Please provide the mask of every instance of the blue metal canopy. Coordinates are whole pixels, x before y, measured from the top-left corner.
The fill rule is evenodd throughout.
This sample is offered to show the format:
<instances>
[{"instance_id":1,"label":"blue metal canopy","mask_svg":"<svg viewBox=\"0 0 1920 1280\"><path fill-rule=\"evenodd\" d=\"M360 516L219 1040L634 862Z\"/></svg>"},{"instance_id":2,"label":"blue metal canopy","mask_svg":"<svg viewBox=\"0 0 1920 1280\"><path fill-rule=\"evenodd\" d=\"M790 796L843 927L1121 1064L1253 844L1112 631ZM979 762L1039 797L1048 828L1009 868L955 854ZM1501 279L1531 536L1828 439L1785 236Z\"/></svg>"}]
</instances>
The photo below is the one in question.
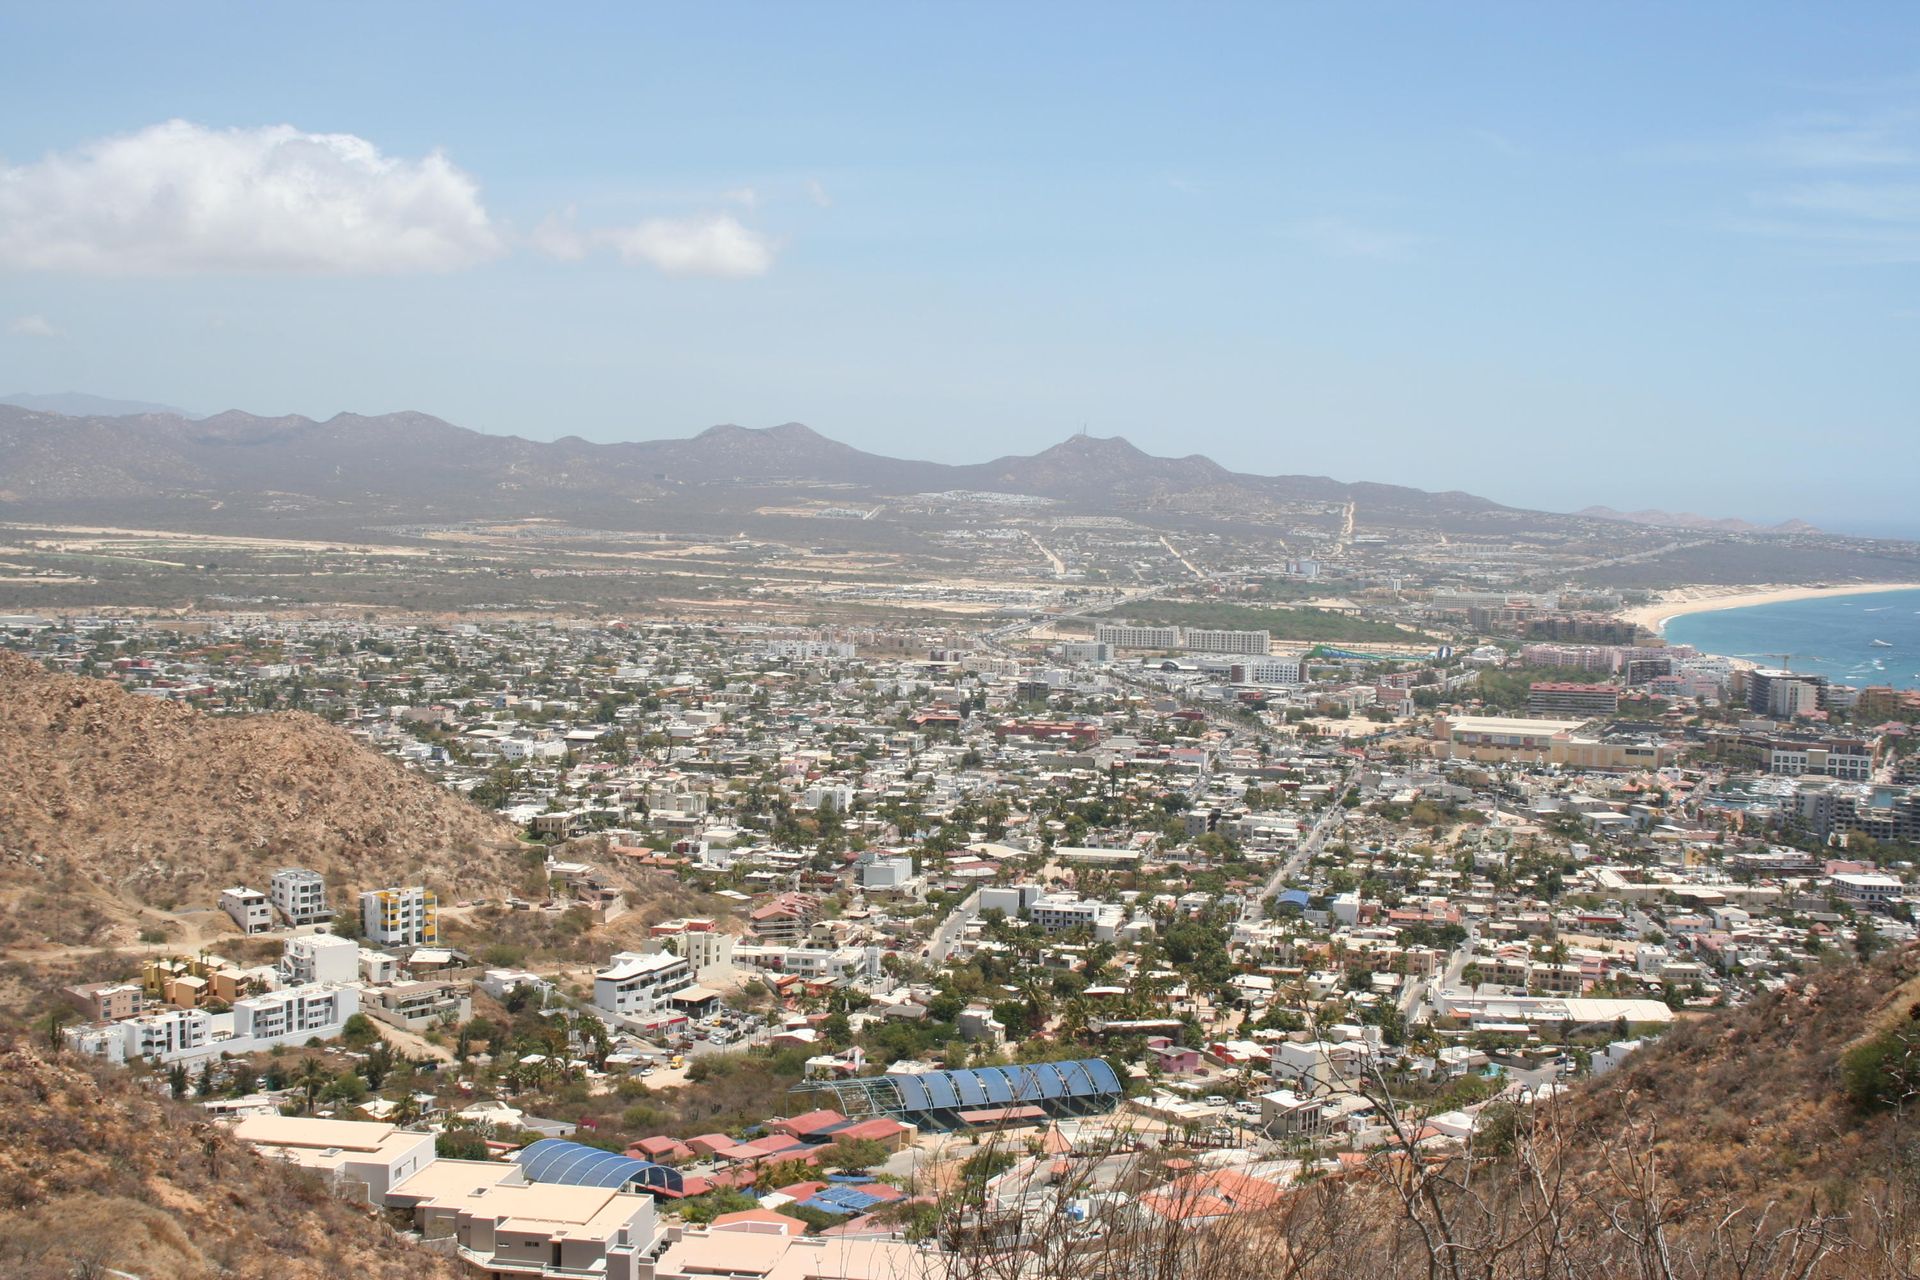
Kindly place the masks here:
<instances>
[{"instance_id":1,"label":"blue metal canopy","mask_svg":"<svg viewBox=\"0 0 1920 1280\"><path fill-rule=\"evenodd\" d=\"M561 1139L541 1139L513 1154L512 1159L521 1166L529 1181L569 1185L658 1191L673 1195L683 1193L683 1179L677 1171L667 1167L613 1152Z\"/></svg>"}]
</instances>

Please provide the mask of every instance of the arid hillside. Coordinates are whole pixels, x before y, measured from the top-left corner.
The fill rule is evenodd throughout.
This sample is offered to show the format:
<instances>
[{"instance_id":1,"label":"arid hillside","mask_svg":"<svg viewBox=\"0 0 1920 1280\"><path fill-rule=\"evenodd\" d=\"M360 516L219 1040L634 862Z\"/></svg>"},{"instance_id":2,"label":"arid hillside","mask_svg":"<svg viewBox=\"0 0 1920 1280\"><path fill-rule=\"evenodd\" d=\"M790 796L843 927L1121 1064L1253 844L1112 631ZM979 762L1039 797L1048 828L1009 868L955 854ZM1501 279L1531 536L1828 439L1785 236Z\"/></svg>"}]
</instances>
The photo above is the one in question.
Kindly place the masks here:
<instances>
[{"instance_id":1,"label":"arid hillside","mask_svg":"<svg viewBox=\"0 0 1920 1280\"><path fill-rule=\"evenodd\" d=\"M192 1280L213 1275L271 1280L355 1276L368 1280L449 1280L465 1269L400 1240L368 1211L334 1198L313 1176L262 1159L189 1106L154 1095L118 1068L86 1068L70 1057L50 1061L40 1050L16 1044L0 1050L0 1274L15 1280L67 1280L71 1277L134 1273L146 1280Z\"/></svg>"},{"instance_id":2,"label":"arid hillside","mask_svg":"<svg viewBox=\"0 0 1920 1280\"><path fill-rule=\"evenodd\" d=\"M242 882L263 889L273 868L290 863L315 868L346 889L404 880L479 893L512 881L524 870L505 823L401 767L334 726L302 713L212 717L178 705L133 695L105 681L55 674L14 655L0 653L0 844L0 875L16 897L41 893L37 913L58 916L64 900L78 894L108 907L206 905L223 886ZM31 942L26 921L14 920L12 939Z\"/></svg>"},{"instance_id":3,"label":"arid hillside","mask_svg":"<svg viewBox=\"0 0 1920 1280\"><path fill-rule=\"evenodd\" d=\"M1893 1095L1920 1078L1920 952L1910 948L1880 956L1870 965L1841 960L1729 1014L1681 1024L1650 1049L1631 1056L1619 1070L1570 1096L1566 1117L1571 1146L1604 1165L1599 1153L1619 1150L1619 1135L1633 1130L1673 1184L1690 1197L1724 1197L1741 1201L1817 1200L1829 1208L1845 1205L1878 1178L1911 1169L1920 1147L1909 1112L1911 1099ZM1874 1067L1885 1079L1860 1074L1858 1049L1885 1036L1899 1039L1902 1060Z\"/></svg>"}]
</instances>

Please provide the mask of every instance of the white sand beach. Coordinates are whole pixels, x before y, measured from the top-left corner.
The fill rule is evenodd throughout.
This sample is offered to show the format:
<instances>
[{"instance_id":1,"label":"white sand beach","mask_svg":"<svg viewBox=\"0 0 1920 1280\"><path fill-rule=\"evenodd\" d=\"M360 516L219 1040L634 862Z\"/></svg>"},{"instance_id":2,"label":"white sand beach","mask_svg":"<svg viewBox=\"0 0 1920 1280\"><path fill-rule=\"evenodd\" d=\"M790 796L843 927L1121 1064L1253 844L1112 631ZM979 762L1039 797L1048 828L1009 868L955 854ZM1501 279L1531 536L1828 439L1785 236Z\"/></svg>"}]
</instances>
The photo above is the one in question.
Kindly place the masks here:
<instances>
[{"instance_id":1,"label":"white sand beach","mask_svg":"<svg viewBox=\"0 0 1920 1280\"><path fill-rule=\"evenodd\" d=\"M1817 598L1920 589L1920 582L1809 586L1805 585L1715 586L1689 586L1665 592L1656 603L1621 610L1619 616L1661 633L1671 619L1690 614Z\"/></svg>"}]
</instances>

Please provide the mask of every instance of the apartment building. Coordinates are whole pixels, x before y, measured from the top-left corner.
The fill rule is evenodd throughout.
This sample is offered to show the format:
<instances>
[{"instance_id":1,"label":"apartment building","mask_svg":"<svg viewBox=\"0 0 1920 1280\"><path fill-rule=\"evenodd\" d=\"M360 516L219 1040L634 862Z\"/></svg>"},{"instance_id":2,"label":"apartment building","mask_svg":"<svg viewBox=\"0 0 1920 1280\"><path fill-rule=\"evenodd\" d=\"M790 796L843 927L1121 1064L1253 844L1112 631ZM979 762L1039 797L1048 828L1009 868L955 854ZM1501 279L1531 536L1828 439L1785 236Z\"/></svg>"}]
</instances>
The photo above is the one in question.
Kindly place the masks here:
<instances>
[{"instance_id":1,"label":"apartment building","mask_svg":"<svg viewBox=\"0 0 1920 1280\"><path fill-rule=\"evenodd\" d=\"M1195 652L1237 654L1263 657L1267 655L1271 647L1271 634L1265 630L1226 630L1188 629L1185 633L1185 648Z\"/></svg>"},{"instance_id":2,"label":"apartment building","mask_svg":"<svg viewBox=\"0 0 1920 1280\"><path fill-rule=\"evenodd\" d=\"M359 1010L359 991L354 987L329 984L288 988L242 999L233 1004L233 1037L255 1041L254 1047L286 1040L327 1039L340 1035L347 1020Z\"/></svg>"},{"instance_id":3,"label":"apartment building","mask_svg":"<svg viewBox=\"0 0 1920 1280\"><path fill-rule=\"evenodd\" d=\"M452 980L435 980L403 983L383 987L375 992L365 1012L374 1017L407 1030L420 1030L442 1024L464 1022L471 1017L471 988L467 982Z\"/></svg>"},{"instance_id":4,"label":"apartment building","mask_svg":"<svg viewBox=\"0 0 1920 1280\"><path fill-rule=\"evenodd\" d=\"M379 946L420 946L437 944L437 896L423 887L416 886L403 888L397 887L366 891L359 895L363 933L368 941Z\"/></svg>"},{"instance_id":5,"label":"apartment building","mask_svg":"<svg viewBox=\"0 0 1920 1280\"><path fill-rule=\"evenodd\" d=\"M276 870L270 880L269 895L273 908L291 925L302 925L323 921L331 916L324 878L317 872L308 869L290 867Z\"/></svg>"},{"instance_id":6,"label":"apartment building","mask_svg":"<svg viewBox=\"0 0 1920 1280\"><path fill-rule=\"evenodd\" d=\"M1112 624L1096 624L1095 642L1117 649L1167 650L1181 648L1183 636L1179 627L1155 627Z\"/></svg>"},{"instance_id":7,"label":"apartment building","mask_svg":"<svg viewBox=\"0 0 1920 1280\"><path fill-rule=\"evenodd\" d=\"M1824 677L1800 674L1781 669L1757 668L1739 673L1736 678L1743 681L1745 703L1751 711L1784 719L1817 711L1823 704L1827 681Z\"/></svg>"},{"instance_id":8,"label":"apartment building","mask_svg":"<svg viewBox=\"0 0 1920 1280\"><path fill-rule=\"evenodd\" d=\"M355 982L359 977L359 945L353 940L328 934L313 934L290 938L285 941L278 969L282 982L288 986Z\"/></svg>"},{"instance_id":9,"label":"apartment building","mask_svg":"<svg viewBox=\"0 0 1920 1280\"><path fill-rule=\"evenodd\" d=\"M273 912L268 896L260 891L242 886L225 888L219 896L218 905L246 935L268 931L273 925Z\"/></svg>"},{"instance_id":10,"label":"apartment building","mask_svg":"<svg viewBox=\"0 0 1920 1280\"><path fill-rule=\"evenodd\" d=\"M1306 666L1302 657L1286 658L1267 658L1231 665L1228 678L1235 684L1293 685L1306 683Z\"/></svg>"},{"instance_id":11,"label":"apartment building","mask_svg":"<svg viewBox=\"0 0 1920 1280\"><path fill-rule=\"evenodd\" d=\"M595 975L594 1005L603 1011L623 1017L647 1017L666 1008L670 997L695 985L691 968L686 958L668 953L623 952L613 956L608 966Z\"/></svg>"},{"instance_id":12,"label":"apartment building","mask_svg":"<svg viewBox=\"0 0 1920 1280\"><path fill-rule=\"evenodd\" d=\"M1529 688L1527 710L1529 717L1556 718L1612 716L1618 712L1620 687L1610 683L1534 682Z\"/></svg>"},{"instance_id":13,"label":"apartment building","mask_svg":"<svg viewBox=\"0 0 1920 1280\"><path fill-rule=\"evenodd\" d=\"M121 1021L139 1015L145 1009L145 992L139 983L97 983L67 987L64 993L93 1021Z\"/></svg>"},{"instance_id":14,"label":"apartment building","mask_svg":"<svg viewBox=\"0 0 1920 1280\"><path fill-rule=\"evenodd\" d=\"M1849 781L1868 781L1872 780L1874 758L1872 744L1862 739L1827 739L1813 742L1776 740L1769 744L1767 753L1768 769L1771 774L1785 776L1821 775Z\"/></svg>"},{"instance_id":15,"label":"apartment building","mask_svg":"<svg viewBox=\"0 0 1920 1280\"><path fill-rule=\"evenodd\" d=\"M719 929L715 920L708 918L685 918L651 925L649 938L643 949L650 953L673 953L685 960L697 982L719 977L733 965L735 939Z\"/></svg>"},{"instance_id":16,"label":"apartment building","mask_svg":"<svg viewBox=\"0 0 1920 1280\"><path fill-rule=\"evenodd\" d=\"M1126 910L1122 905L1082 899L1072 894L1046 894L1035 898L1027 909L1028 918L1041 928L1050 932L1062 931L1083 926L1092 930L1097 941L1113 941L1126 921Z\"/></svg>"},{"instance_id":17,"label":"apartment building","mask_svg":"<svg viewBox=\"0 0 1920 1280\"><path fill-rule=\"evenodd\" d=\"M803 940L819 912L819 899L812 894L784 893L754 909L749 915L748 930L756 940L767 945L791 945Z\"/></svg>"},{"instance_id":18,"label":"apartment building","mask_svg":"<svg viewBox=\"0 0 1920 1280\"><path fill-rule=\"evenodd\" d=\"M142 1015L117 1025L124 1027L124 1049L117 1060L140 1057L156 1061L168 1061L205 1051L212 1040L213 1017L204 1010L175 1008Z\"/></svg>"}]
</instances>

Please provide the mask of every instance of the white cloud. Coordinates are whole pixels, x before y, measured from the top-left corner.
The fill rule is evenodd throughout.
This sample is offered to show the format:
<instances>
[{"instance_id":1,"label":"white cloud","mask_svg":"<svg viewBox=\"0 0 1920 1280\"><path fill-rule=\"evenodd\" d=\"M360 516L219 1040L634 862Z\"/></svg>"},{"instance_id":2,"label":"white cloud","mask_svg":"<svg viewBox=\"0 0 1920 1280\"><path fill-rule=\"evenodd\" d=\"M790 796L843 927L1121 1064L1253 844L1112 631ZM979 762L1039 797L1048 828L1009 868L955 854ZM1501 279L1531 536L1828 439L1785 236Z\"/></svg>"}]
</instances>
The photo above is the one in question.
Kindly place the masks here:
<instances>
[{"instance_id":1,"label":"white cloud","mask_svg":"<svg viewBox=\"0 0 1920 1280\"><path fill-rule=\"evenodd\" d=\"M7 325L7 333L17 336L51 339L64 336L63 332L43 315L37 314L28 314L16 318Z\"/></svg>"},{"instance_id":2,"label":"white cloud","mask_svg":"<svg viewBox=\"0 0 1920 1280\"><path fill-rule=\"evenodd\" d=\"M764 275L774 263L774 243L764 235L745 226L729 214L712 214L682 218L653 218L630 227L609 229L594 233L594 239L611 247L628 265L650 265L667 275L742 278Z\"/></svg>"},{"instance_id":3,"label":"white cloud","mask_svg":"<svg viewBox=\"0 0 1920 1280\"><path fill-rule=\"evenodd\" d=\"M217 130L176 119L17 167L0 166L0 267L113 275L220 273L370 274L456 270L496 256L503 248L473 181L438 151L416 160L386 156L373 143L351 134L310 134L286 125Z\"/></svg>"},{"instance_id":4,"label":"white cloud","mask_svg":"<svg viewBox=\"0 0 1920 1280\"><path fill-rule=\"evenodd\" d=\"M1330 256L1379 260L1396 260L1406 258L1421 241L1421 237L1406 233L1360 225L1335 217L1321 217L1294 223L1284 229L1288 235Z\"/></svg>"},{"instance_id":5,"label":"white cloud","mask_svg":"<svg viewBox=\"0 0 1920 1280\"><path fill-rule=\"evenodd\" d=\"M821 182L817 179L809 178L806 183L806 189L808 197L817 207L824 208L832 207L833 202L832 197Z\"/></svg>"}]
</instances>

